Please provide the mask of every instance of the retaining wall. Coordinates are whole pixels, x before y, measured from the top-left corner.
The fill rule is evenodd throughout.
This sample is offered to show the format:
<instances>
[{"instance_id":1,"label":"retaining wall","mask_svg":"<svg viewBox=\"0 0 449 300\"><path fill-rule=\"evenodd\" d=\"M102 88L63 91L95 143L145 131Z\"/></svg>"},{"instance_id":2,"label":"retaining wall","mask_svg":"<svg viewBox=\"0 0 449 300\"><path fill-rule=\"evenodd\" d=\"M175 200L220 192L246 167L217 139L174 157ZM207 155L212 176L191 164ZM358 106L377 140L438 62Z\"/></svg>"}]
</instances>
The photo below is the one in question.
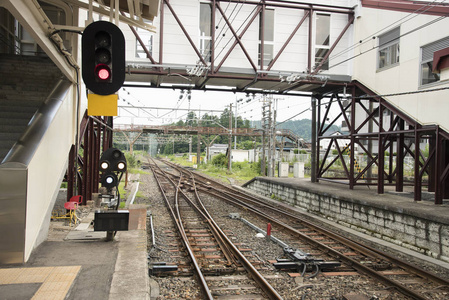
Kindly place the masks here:
<instances>
[{"instance_id":1,"label":"retaining wall","mask_svg":"<svg viewBox=\"0 0 449 300\"><path fill-rule=\"evenodd\" d=\"M279 200L292 206L301 208L307 211L372 236L377 237L429 256L449 262L449 215L438 210L449 210L447 206L424 205L420 207L410 199L406 199L403 206L389 201L399 196L389 195L372 197L380 199L370 201L362 194L352 191L353 196L344 196L319 190L313 190L285 182L268 180L264 178L256 178L244 185L245 187L255 191L259 194Z\"/></svg>"}]
</instances>

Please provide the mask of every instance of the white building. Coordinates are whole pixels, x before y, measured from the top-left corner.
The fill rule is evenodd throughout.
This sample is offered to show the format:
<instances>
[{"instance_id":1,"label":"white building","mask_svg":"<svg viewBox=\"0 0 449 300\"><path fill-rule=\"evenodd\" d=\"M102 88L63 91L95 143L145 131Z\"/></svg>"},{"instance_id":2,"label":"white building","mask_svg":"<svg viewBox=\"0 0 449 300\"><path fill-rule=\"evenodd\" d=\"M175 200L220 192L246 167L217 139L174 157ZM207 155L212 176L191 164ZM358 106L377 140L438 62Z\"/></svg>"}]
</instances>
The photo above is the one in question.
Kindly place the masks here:
<instances>
[{"instance_id":1,"label":"white building","mask_svg":"<svg viewBox=\"0 0 449 300\"><path fill-rule=\"evenodd\" d=\"M383 9L376 8L361 1L362 5L357 11L356 19L354 25L354 35L355 53L364 53L354 57L353 79L361 82L379 95L386 95L384 98L400 110L423 125L436 124L449 131L449 120L446 114L449 108L449 104L446 100L448 96L448 90L442 90L425 93L410 94L410 92L445 88L449 87L449 80L441 77L439 71L432 70L435 51L449 48L449 32L444 29L449 27L449 20L443 16L447 8L437 7L431 3L423 3L408 1L395 1L402 4L402 11L394 11L392 6L388 7L388 3L384 3ZM436 15L428 15L436 10L440 12ZM401 96L387 96L391 94L399 94L405 93ZM387 2L385 1L369 1L373 2Z\"/></svg>"}]
</instances>

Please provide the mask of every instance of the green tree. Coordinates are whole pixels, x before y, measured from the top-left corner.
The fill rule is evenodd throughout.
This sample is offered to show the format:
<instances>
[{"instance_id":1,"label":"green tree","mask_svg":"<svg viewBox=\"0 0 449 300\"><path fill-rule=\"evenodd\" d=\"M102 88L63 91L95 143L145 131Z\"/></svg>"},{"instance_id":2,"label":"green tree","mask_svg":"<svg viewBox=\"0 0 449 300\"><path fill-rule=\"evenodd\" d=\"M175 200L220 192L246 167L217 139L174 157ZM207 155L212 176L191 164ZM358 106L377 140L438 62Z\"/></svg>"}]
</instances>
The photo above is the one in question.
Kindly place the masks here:
<instances>
[{"instance_id":1,"label":"green tree","mask_svg":"<svg viewBox=\"0 0 449 300\"><path fill-rule=\"evenodd\" d=\"M195 113L196 112L190 111L187 115L186 119L185 126L189 126L196 127L198 126L198 119Z\"/></svg>"},{"instance_id":2,"label":"green tree","mask_svg":"<svg viewBox=\"0 0 449 300\"><path fill-rule=\"evenodd\" d=\"M215 166L224 168L227 167L228 160L226 155L221 153L217 155L212 158L212 164Z\"/></svg>"}]
</instances>

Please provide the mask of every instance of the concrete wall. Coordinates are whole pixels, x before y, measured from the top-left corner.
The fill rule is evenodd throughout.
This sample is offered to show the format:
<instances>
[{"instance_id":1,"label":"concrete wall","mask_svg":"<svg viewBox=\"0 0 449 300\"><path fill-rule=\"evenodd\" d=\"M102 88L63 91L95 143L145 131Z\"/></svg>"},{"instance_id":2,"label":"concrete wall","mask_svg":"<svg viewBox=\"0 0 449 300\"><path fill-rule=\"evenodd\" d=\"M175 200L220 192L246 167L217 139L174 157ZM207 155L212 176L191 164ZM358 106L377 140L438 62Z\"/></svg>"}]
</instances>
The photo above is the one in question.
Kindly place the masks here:
<instances>
[{"instance_id":1,"label":"concrete wall","mask_svg":"<svg viewBox=\"0 0 449 300\"><path fill-rule=\"evenodd\" d=\"M68 156L74 137L70 134L61 134L61 132L75 134L74 124L75 125L74 95L71 90L67 95L62 104L54 120L48 129L28 167L27 200L27 204L25 252L25 262L29 257L31 251L46 239L48 231L51 214L59 189L61 183L67 169Z\"/></svg>"},{"instance_id":2,"label":"concrete wall","mask_svg":"<svg viewBox=\"0 0 449 300\"><path fill-rule=\"evenodd\" d=\"M386 204L369 202L355 199L351 199L322 192L298 189L291 185L274 182L259 178L249 183L246 187L268 197L274 196L278 199L293 206L305 209L309 212L334 221L356 230L433 257L449 262L449 222L421 214L421 215L405 212L398 208L390 207Z\"/></svg>"}]
</instances>

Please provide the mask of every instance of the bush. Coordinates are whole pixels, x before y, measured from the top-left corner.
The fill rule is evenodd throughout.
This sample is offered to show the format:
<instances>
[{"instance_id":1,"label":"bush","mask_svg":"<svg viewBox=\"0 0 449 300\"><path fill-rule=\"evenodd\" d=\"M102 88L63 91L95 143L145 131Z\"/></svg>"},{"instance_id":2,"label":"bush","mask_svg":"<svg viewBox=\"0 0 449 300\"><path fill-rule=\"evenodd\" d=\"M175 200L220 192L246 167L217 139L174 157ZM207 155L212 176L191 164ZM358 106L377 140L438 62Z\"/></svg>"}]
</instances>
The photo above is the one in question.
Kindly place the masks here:
<instances>
[{"instance_id":1,"label":"bush","mask_svg":"<svg viewBox=\"0 0 449 300\"><path fill-rule=\"evenodd\" d=\"M227 167L228 161L227 156L224 154L218 154L212 158L212 164L217 167L221 167L223 168Z\"/></svg>"},{"instance_id":2,"label":"bush","mask_svg":"<svg viewBox=\"0 0 449 300\"><path fill-rule=\"evenodd\" d=\"M249 162L236 162L232 163L232 169L239 170L241 170L245 168L248 163Z\"/></svg>"},{"instance_id":3,"label":"bush","mask_svg":"<svg viewBox=\"0 0 449 300\"><path fill-rule=\"evenodd\" d=\"M125 152L125 157L127 161L127 167L130 168L136 168L140 166L140 162L141 161L137 160L136 155L132 155L128 152Z\"/></svg>"}]
</instances>

